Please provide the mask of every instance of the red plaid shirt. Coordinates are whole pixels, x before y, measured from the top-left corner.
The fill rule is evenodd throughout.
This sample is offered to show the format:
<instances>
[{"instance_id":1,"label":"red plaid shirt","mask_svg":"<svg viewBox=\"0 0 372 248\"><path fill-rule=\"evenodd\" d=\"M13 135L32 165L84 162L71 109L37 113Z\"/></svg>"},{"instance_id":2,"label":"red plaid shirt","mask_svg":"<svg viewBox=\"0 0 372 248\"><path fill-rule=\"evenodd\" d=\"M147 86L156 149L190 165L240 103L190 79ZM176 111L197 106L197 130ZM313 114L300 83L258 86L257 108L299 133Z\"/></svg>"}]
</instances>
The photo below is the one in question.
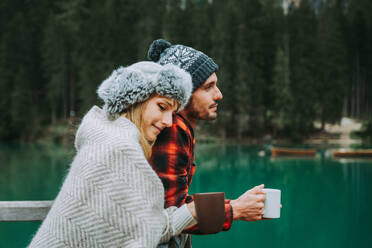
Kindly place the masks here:
<instances>
[{"instance_id":1,"label":"red plaid shirt","mask_svg":"<svg viewBox=\"0 0 372 248\"><path fill-rule=\"evenodd\" d=\"M193 129L189 123L180 115L178 114L173 116L173 125L169 128L165 128L158 136L155 144L152 149L152 156L150 160L150 163L162 181L165 189L165 207L174 206L179 207L184 204L193 201L193 196L188 195L188 190L195 172L196 165L194 163L194 153L195 141ZM225 221L222 229L225 231L229 230L232 224L233 217L232 212L232 208L230 204L230 200L225 200ZM195 227L185 230L186 233L201 234L197 225Z\"/></svg>"}]
</instances>

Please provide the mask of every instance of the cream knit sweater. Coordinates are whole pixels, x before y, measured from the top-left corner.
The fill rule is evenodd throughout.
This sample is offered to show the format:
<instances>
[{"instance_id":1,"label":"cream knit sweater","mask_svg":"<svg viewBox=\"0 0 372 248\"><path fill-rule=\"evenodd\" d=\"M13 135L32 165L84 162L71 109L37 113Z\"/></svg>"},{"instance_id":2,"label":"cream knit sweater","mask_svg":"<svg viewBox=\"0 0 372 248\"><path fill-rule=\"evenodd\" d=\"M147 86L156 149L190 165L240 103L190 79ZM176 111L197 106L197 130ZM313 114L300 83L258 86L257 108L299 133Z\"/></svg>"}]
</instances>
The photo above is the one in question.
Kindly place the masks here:
<instances>
[{"instance_id":1,"label":"cream knit sweater","mask_svg":"<svg viewBox=\"0 0 372 248\"><path fill-rule=\"evenodd\" d=\"M50 211L32 241L29 247L40 247L44 248L59 247L155 247L160 243L168 241L171 237L179 234L189 224L195 221L186 206L179 208L172 207L164 210L164 191L162 183L145 158L139 142L139 132L135 125L123 116L113 121L108 120L104 111L95 106L85 116L77 132L75 143L77 153L73 161L69 172L57 197Z\"/></svg>"}]
</instances>

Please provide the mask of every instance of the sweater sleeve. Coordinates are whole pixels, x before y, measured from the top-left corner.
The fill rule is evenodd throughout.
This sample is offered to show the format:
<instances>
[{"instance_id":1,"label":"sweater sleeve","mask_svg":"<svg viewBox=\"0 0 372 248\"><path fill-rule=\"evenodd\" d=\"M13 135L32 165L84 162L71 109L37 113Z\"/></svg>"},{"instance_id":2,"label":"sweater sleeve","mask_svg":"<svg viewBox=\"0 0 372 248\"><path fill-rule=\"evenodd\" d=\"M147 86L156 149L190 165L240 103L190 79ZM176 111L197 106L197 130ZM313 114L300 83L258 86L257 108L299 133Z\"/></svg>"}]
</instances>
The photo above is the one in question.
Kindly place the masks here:
<instances>
[{"instance_id":1,"label":"sweater sleeve","mask_svg":"<svg viewBox=\"0 0 372 248\"><path fill-rule=\"evenodd\" d=\"M160 243L164 243L169 241L171 237L178 235L188 226L196 224L196 221L192 216L189 210L188 209L186 203L179 208L175 207L170 207L164 210L164 212L166 219L166 226L161 238Z\"/></svg>"}]
</instances>

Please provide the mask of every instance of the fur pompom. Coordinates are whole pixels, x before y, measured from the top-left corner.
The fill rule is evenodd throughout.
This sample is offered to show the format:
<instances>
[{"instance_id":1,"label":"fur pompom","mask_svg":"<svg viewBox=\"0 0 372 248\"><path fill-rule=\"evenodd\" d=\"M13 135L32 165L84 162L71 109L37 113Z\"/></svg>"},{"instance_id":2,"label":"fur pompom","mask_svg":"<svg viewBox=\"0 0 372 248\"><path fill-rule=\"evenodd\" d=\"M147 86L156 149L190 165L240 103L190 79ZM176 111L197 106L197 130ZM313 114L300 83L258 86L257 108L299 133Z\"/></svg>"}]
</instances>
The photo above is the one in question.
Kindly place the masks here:
<instances>
[{"instance_id":1,"label":"fur pompom","mask_svg":"<svg viewBox=\"0 0 372 248\"><path fill-rule=\"evenodd\" d=\"M148 59L153 60L151 61L157 62L160 58L161 53L172 45L171 43L167 41L162 39L160 39L153 41L152 44L151 44L147 55Z\"/></svg>"}]
</instances>

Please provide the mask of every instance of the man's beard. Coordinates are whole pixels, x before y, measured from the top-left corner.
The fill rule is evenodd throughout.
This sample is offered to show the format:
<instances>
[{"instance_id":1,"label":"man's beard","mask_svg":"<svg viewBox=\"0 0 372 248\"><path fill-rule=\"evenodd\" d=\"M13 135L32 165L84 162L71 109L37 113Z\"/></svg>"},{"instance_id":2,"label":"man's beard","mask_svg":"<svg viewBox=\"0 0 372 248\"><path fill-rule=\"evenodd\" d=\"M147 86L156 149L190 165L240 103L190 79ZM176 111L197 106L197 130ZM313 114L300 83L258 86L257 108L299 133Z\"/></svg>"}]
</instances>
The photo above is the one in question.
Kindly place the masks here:
<instances>
[{"instance_id":1,"label":"man's beard","mask_svg":"<svg viewBox=\"0 0 372 248\"><path fill-rule=\"evenodd\" d=\"M185 110L187 111L188 118L195 120L212 120L216 119L217 115L213 116L211 116L209 115L209 111L206 112L206 115L204 115L198 111L196 107L195 106L193 98L191 97L188 104L185 106Z\"/></svg>"}]
</instances>

